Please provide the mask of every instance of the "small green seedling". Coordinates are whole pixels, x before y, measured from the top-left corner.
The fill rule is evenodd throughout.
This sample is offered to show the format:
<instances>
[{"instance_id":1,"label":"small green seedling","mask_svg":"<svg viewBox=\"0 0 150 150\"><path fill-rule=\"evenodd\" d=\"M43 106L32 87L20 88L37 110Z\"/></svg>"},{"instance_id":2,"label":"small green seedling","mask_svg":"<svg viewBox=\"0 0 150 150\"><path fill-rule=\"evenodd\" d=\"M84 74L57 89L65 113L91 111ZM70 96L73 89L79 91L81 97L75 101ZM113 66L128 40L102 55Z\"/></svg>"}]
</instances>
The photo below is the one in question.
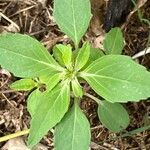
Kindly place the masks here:
<instances>
[{"instance_id":1,"label":"small green seedling","mask_svg":"<svg viewBox=\"0 0 150 150\"><path fill-rule=\"evenodd\" d=\"M8 33L0 35L0 65L11 72L17 77L24 78L11 84L11 88L17 90L31 91L27 101L27 107L32 117L30 131L28 139L28 145L30 148L37 144L50 129L54 128L54 146L56 150L88 150L90 145L91 136L90 127L88 120L80 108L80 103L84 95L90 97L98 103L98 108L97 112L101 122L105 127L114 132L119 132L125 129L129 124L129 115L121 103L126 103L130 101L137 102L142 99L147 99L150 95L150 73L142 66L133 61L130 57L121 55L124 44L123 34L119 28L112 29L109 33L107 33L104 42L104 47L105 53L99 49L91 48L89 42L83 43L82 47L78 48L80 40L86 31L88 27L91 17L91 9L89 0L54 0L54 17L58 25L63 32L71 38L75 45L75 49L70 45L65 45L59 44L54 46L52 55L50 55L46 48L40 43L34 39L26 35ZM81 85L84 79L90 86L101 98L101 100L85 92L84 88Z\"/></svg>"}]
</instances>

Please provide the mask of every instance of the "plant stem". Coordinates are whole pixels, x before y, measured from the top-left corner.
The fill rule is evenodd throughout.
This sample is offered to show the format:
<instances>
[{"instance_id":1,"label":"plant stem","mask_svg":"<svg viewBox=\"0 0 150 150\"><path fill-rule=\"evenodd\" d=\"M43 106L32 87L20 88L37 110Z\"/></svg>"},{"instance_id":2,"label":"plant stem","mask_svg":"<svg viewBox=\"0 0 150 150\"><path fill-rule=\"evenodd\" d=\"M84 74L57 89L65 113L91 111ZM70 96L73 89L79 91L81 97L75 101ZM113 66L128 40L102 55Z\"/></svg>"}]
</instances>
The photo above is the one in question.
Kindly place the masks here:
<instances>
[{"instance_id":1,"label":"plant stem","mask_svg":"<svg viewBox=\"0 0 150 150\"><path fill-rule=\"evenodd\" d=\"M5 137L0 137L0 142L3 142L17 137L25 135L29 133L29 129L26 130L20 131L19 131L15 133L9 135L3 136Z\"/></svg>"},{"instance_id":2,"label":"plant stem","mask_svg":"<svg viewBox=\"0 0 150 150\"><path fill-rule=\"evenodd\" d=\"M75 45L75 50L79 49L78 48L78 45L76 43Z\"/></svg>"},{"instance_id":3,"label":"plant stem","mask_svg":"<svg viewBox=\"0 0 150 150\"><path fill-rule=\"evenodd\" d=\"M84 95L92 99L99 104L102 104L101 100L92 95L88 93L84 93Z\"/></svg>"},{"instance_id":4,"label":"plant stem","mask_svg":"<svg viewBox=\"0 0 150 150\"><path fill-rule=\"evenodd\" d=\"M79 98L78 98L73 95L74 101L75 102L79 102Z\"/></svg>"}]
</instances>

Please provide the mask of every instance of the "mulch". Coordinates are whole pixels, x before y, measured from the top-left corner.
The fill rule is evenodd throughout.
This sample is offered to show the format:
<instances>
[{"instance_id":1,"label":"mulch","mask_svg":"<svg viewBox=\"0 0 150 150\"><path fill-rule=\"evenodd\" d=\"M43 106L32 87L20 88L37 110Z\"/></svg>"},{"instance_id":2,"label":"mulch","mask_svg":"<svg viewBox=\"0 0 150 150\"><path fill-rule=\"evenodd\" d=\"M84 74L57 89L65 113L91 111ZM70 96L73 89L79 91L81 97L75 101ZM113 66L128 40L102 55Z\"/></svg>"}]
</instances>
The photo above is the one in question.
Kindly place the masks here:
<instances>
[{"instance_id":1,"label":"mulch","mask_svg":"<svg viewBox=\"0 0 150 150\"><path fill-rule=\"evenodd\" d=\"M52 1L40 0L0 0L0 11L4 16L0 18L0 33L9 32L17 32L24 33L36 38L40 41L51 51L52 47L57 43L70 43L71 41L60 30L56 24L52 15L53 9L53 5ZM4 136L17 131L29 128L30 116L26 108L26 99L29 93L25 92L16 92L11 90L9 86L13 81L18 80L14 76L2 68L0 71L0 137ZM129 137L120 138L116 138L119 134L112 133L102 126L98 119L96 111L97 109L97 104L88 98L83 98L81 105L83 110L87 116L91 124L92 140L92 145L93 149L104 150L150 150L150 131L146 131L133 135ZM150 29L147 24L140 21L136 12L130 20L123 29L126 43L124 50L124 55L132 56L137 53L145 49L149 45L147 44L149 35ZM129 103L125 105L129 113L131 121L129 127L123 132L131 131L146 125L150 124L150 100L145 100L138 103ZM150 20L150 1L148 0L141 9L143 17ZM52 133L49 132L47 136L42 139L41 143L49 147L50 150L52 149L53 141ZM150 54L139 58L137 61L141 64L150 69ZM90 28L86 35L83 39L97 39L96 35L91 33ZM0 148L6 143L0 143ZM90 90L91 94L95 94L94 92Z\"/></svg>"}]
</instances>

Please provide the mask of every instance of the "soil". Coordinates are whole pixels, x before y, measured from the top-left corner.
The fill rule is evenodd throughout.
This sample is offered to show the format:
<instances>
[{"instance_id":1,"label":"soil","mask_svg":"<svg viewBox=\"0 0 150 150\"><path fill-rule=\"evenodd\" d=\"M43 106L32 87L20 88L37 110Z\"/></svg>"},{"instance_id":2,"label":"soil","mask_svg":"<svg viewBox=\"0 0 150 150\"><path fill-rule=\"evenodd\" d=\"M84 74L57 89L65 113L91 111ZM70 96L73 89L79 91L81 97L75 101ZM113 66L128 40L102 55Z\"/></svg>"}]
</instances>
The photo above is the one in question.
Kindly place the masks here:
<instances>
[{"instance_id":1,"label":"soil","mask_svg":"<svg viewBox=\"0 0 150 150\"><path fill-rule=\"evenodd\" d=\"M51 51L52 47L57 43L71 43L68 37L63 34L58 27L55 22L52 16L53 8L53 2L50 0L0 0L0 11L4 16L0 17L0 33L7 32L17 32L24 33L36 38L40 41ZM92 149L103 150L150 150L150 131L148 130L129 136L123 138L118 136L127 132L144 126L145 125L150 125L150 100L145 100L138 103L129 103L124 105L128 111L130 116L131 121L129 127L122 133L116 134L109 131L105 128L102 125L99 121L96 112L97 108L97 104L89 98L84 97L81 106L83 110L87 116L91 124L92 139L92 143L91 145ZM0 137L31 127L29 123L31 118L26 108L26 99L29 93L25 92L18 92L12 91L9 87L10 84L17 79L11 74L6 70L0 68ZM143 50L147 47L150 47L150 42L148 46L148 39L150 30L149 26L145 23L141 22L136 11L126 23L125 21L123 28L126 44L124 51L124 55L132 56L137 53ZM95 20L94 18L89 29L83 39L83 40L90 40L90 41L94 47L101 47L100 43L103 38L104 31L102 29L105 11L106 9L106 4L102 3L98 8L92 8L94 12ZM42 144L48 147L49 150L53 149L53 137L50 131L41 141ZM142 13L144 18L150 20L150 1L148 0L140 9ZM146 67L150 70L150 55L148 54L143 56L135 60ZM0 147L1 149L6 142L0 143ZM89 89L89 93L90 92L95 95L95 93ZM97 14L96 9L98 12Z\"/></svg>"}]
</instances>

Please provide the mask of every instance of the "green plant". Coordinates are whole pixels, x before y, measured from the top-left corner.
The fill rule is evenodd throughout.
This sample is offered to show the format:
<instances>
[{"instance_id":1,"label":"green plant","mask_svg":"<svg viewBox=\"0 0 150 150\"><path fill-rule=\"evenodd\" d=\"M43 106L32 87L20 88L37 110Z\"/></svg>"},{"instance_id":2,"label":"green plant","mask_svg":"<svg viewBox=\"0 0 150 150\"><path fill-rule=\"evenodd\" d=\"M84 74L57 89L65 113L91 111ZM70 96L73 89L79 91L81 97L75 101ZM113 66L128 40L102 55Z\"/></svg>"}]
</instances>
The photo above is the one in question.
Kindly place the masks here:
<instances>
[{"instance_id":1,"label":"green plant","mask_svg":"<svg viewBox=\"0 0 150 150\"><path fill-rule=\"evenodd\" d=\"M50 55L43 45L34 39L26 35L6 33L0 36L0 65L10 71L17 77L24 78L11 84L11 88L17 90L31 91L27 101L27 106L32 118L30 131L28 141L28 146L32 147L40 141L40 140L50 129L55 128L54 137L55 148L58 150L88 150L91 136L90 131L90 124L80 108L80 102L83 95L90 97L98 103L98 116L103 125L113 132L120 132L128 126L129 122L129 116L126 110L120 103L125 103L129 101L137 102L141 99L145 99L150 97L150 73L142 66L133 61L130 57L126 56L120 55L124 46L124 41L120 28L113 28L106 36L104 43L105 54L100 49L91 48L89 42L85 42L81 48L78 48L79 43L81 38L87 30L91 16L90 5L89 0L54 0L54 17L60 29L72 39L75 45L75 49L70 45L65 45L59 44L53 47L53 55ZM85 92L80 83L84 79L97 94L101 96L101 100Z\"/></svg>"}]
</instances>

